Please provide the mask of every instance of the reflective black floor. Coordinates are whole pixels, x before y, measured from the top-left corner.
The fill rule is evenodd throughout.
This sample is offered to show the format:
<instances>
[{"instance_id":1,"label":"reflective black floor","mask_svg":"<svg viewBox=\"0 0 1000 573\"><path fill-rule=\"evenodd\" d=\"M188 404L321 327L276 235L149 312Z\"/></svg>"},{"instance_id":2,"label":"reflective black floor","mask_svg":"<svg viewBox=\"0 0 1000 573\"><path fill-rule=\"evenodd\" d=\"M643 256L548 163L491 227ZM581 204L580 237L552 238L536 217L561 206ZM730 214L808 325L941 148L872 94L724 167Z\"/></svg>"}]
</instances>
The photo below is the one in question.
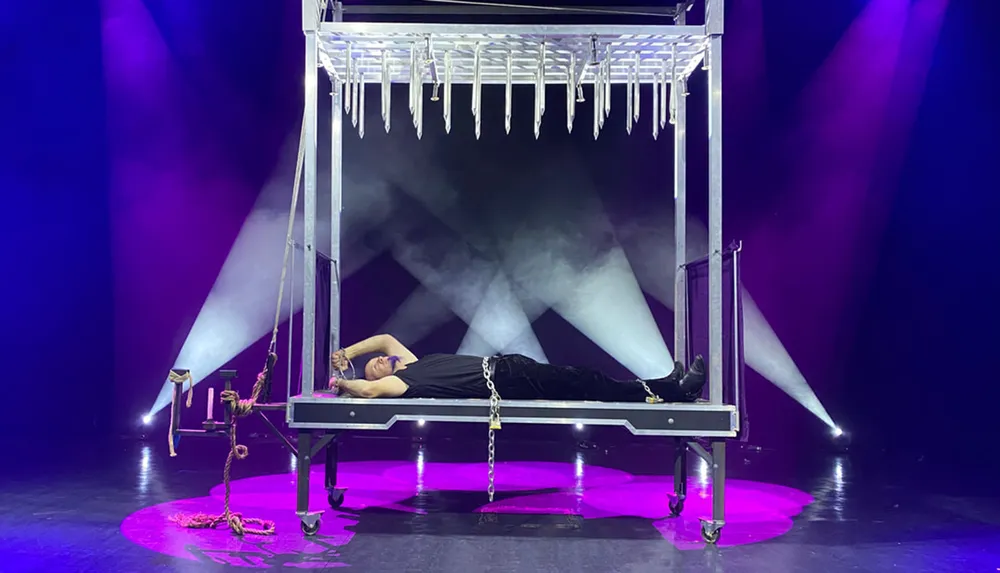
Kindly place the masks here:
<instances>
[{"instance_id":1,"label":"reflective black floor","mask_svg":"<svg viewBox=\"0 0 1000 573\"><path fill-rule=\"evenodd\" d=\"M785 571L1000 571L1000 506L989 483L913 460L907 465L825 454L806 456L744 448L730 448L726 527L718 546L706 546L700 537L699 518L710 513L707 467L692 459L688 503L681 518L667 518L671 445L667 440L586 444L499 441L495 503L486 500L485 441L477 438L423 441L354 436L343 443L340 483L348 489L343 508L331 510L322 489L322 463L313 472L312 509L325 509L319 536L304 538L294 515L294 461L278 442L246 439L251 457L234 465L233 510L276 522L275 536L236 538L228 530L187 530L170 521L171 516L221 512L224 496L221 481L226 442L186 440L176 458L167 456L165 439L71 443L41 451L22 443L5 446L0 472L0 569L3 573L83 571L107 572L272 570L445 571Z\"/></svg>"}]
</instances>

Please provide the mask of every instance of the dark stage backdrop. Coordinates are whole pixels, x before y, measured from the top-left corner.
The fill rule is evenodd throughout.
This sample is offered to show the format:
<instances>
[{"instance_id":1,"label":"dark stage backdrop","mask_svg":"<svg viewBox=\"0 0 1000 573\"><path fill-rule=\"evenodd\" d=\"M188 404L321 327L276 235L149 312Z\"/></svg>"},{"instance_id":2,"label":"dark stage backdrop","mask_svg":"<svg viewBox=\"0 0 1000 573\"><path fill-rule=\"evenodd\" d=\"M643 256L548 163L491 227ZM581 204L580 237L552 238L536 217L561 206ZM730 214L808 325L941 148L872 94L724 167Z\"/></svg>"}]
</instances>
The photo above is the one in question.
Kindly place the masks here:
<instances>
[{"instance_id":1,"label":"dark stage backdrop","mask_svg":"<svg viewBox=\"0 0 1000 573\"><path fill-rule=\"evenodd\" d=\"M0 433L7 439L30 440L49 432L71 430L77 437L109 428L114 395L111 272L107 171L109 159L105 135L105 105L100 44L100 12L93 3L73 3L60 10L33 2L3 2L0 6L0 150L0 192L3 198L4 220L0 228L0 249L4 275L0 292L0 315L3 391L0 401Z\"/></svg>"},{"instance_id":2,"label":"dark stage backdrop","mask_svg":"<svg viewBox=\"0 0 1000 573\"><path fill-rule=\"evenodd\" d=\"M731 2L726 58L726 239L745 239L744 280L755 301L820 397L865 447L907 450L944 440L962 447L993 429L991 407L1000 397L989 362L1000 272L990 261L996 243L990 231L997 203L990 162L998 151L997 77L988 55L1000 48L985 26L995 20L996 3L951 2L929 65L927 81L897 170L872 168L862 184L834 177L856 149L885 158L879 134L847 129L842 102L876 102L877 66L865 76L837 75L840 59L857 66L872 59L865 52L830 57L866 4L896 9L905 2ZM51 416L65 421L113 420L129 429L155 396L262 189L286 168L301 106L301 34L297 4L276 2L235 13L228 3L105 0L90 14L80 4L47 16L72 32L78 65L58 70L39 66L19 7L3 6L4 38L16 38L2 60L20 80L2 94L14 126L3 130L2 183L10 214L4 259L15 271L5 287L18 393L37 386L50 395ZM515 100L515 133L503 138L500 102L487 94L483 141L473 144L471 121L458 105L453 133L443 138L439 120L429 112L423 142L416 142L398 94L392 135L382 134L373 92L365 141L347 135L346 190L376 188L391 200L388 211L408 209L408 192L461 193L460 218L510 236L520 200L531 202L531 219L571 227L597 203L617 234L649 219L669 221L669 141L650 142L647 113L631 138L625 138L620 104L598 143L590 141L587 105L580 110L574 137L565 136L560 98L550 105L539 143L530 134L530 95ZM345 284L344 330L348 340L372 333L420 283L385 253L360 268ZM756 442L777 445L822 429L812 416L748 370ZM623 370L557 315L546 311L533 326L551 360ZM704 81L691 84L691 191L694 215L703 218ZM465 330L455 318L429 333L416 346L419 351L457 348ZM397 219L385 228L360 234L344 259L397 238L406 220ZM264 357L259 343L233 362L250 379ZM647 295L664 337L670 341L671 312ZM608 238L599 232L580 239L597 259ZM18 405L0 423L21 426L34 414ZM345 198L345 216L366 210L362 192ZM895 108L859 105L872 121ZM288 195L262 201L279 213ZM403 238L441 240L443 230ZM101 392L80 390L97 377ZM901 31L888 17L879 26Z\"/></svg>"}]
</instances>

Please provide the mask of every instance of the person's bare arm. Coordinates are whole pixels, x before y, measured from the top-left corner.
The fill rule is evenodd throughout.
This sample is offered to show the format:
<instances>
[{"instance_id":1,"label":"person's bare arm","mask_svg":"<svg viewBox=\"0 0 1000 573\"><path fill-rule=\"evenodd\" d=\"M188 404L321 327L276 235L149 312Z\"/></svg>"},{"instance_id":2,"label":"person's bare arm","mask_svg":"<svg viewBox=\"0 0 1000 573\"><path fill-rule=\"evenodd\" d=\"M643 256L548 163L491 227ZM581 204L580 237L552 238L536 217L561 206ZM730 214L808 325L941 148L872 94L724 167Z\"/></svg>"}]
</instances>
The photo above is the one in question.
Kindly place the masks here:
<instances>
[{"instance_id":1,"label":"person's bare arm","mask_svg":"<svg viewBox=\"0 0 1000 573\"><path fill-rule=\"evenodd\" d=\"M336 381L337 387L343 392L353 397L364 398L389 398L402 396L407 389L407 384L395 376L388 376L375 381L361 380L349 380L345 379Z\"/></svg>"},{"instance_id":2,"label":"person's bare arm","mask_svg":"<svg viewBox=\"0 0 1000 573\"><path fill-rule=\"evenodd\" d=\"M380 352L387 355L400 357L402 364L406 365L416 361L417 357L407 348L392 336L388 334L379 334L366 339L345 348L342 351L346 359L352 360L358 356L375 352ZM336 352L333 358L336 364Z\"/></svg>"}]
</instances>

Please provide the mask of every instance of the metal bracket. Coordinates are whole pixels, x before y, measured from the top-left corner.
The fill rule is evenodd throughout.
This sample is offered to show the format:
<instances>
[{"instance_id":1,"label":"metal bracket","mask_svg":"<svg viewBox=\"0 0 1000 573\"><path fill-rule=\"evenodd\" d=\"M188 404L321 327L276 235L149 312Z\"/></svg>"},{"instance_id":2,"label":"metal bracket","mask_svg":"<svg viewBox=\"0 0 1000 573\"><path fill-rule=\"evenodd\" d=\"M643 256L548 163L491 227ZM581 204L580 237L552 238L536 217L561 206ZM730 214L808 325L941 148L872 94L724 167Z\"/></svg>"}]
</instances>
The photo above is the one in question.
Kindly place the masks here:
<instances>
[{"instance_id":1,"label":"metal bracket","mask_svg":"<svg viewBox=\"0 0 1000 573\"><path fill-rule=\"evenodd\" d=\"M710 467L714 466L714 462L712 454L708 452L705 448L698 443L693 441L689 441L688 445L698 456L708 463Z\"/></svg>"}]
</instances>

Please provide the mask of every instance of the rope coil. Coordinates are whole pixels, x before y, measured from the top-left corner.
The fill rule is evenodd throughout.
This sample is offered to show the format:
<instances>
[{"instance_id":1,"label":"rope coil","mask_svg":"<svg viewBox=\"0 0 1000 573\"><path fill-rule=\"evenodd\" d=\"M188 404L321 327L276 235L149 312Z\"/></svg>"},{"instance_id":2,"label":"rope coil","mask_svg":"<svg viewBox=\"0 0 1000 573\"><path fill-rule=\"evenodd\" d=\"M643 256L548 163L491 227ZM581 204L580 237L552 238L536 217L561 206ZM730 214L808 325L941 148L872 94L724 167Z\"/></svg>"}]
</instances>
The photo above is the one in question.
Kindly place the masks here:
<instances>
[{"instance_id":1,"label":"rope coil","mask_svg":"<svg viewBox=\"0 0 1000 573\"><path fill-rule=\"evenodd\" d=\"M275 531L275 525L273 521L250 517L246 518L240 513L232 512L230 507L231 495L231 472L233 461L245 459L249 453L247 446L237 443L237 419L252 414L258 398L271 375L271 370L278 357L271 352L263 371L257 377L250 398L241 400L237 390L224 390L220 395L221 401L230 409L232 416L232 424L229 429L230 443L230 450L225 463L223 475L225 492L223 514L213 515L201 513L189 516L179 515L172 516L169 520L185 528L198 529L213 529L225 522L237 537L247 534L258 535L272 535ZM253 524L259 527L246 527Z\"/></svg>"}]
</instances>

